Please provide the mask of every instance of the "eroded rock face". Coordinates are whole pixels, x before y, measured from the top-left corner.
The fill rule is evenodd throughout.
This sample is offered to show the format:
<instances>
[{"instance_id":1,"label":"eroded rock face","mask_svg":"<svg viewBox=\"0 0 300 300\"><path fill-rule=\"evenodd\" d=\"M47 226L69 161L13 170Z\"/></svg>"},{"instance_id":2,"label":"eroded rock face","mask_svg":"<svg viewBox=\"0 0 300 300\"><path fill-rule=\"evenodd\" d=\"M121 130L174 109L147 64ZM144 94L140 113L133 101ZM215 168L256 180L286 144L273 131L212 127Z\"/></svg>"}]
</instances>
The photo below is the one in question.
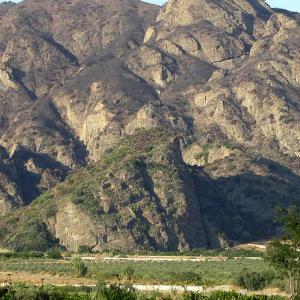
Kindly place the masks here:
<instances>
[{"instance_id":1,"label":"eroded rock face","mask_svg":"<svg viewBox=\"0 0 300 300\"><path fill-rule=\"evenodd\" d=\"M282 153L287 151L294 156L299 156L299 142L298 135L299 129L297 123L298 118L297 97L291 95L300 88L297 79L297 55L298 51L294 46L294 42L298 39L296 32L297 19L290 19L286 16L285 22L289 24L289 34L285 35L285 39L276 43L276 37L282 29L270 33L270 20L266 26L266 35L254 44L250 52L250 58L237 70L231 70L230 74L220 78L212 79L204 86L195 93L194 100L197 113L205 114L205 121L215 125L222 124L221 130L231 139L241 142L246 142L253 147L265 147L271 150L274 146L274 140ZM291 52L284 52L287 46ZM291 94L285 92L290 90Z\"/></svg>"},{"instance_id":2,"label":"eroded rock face","mask_svg":"<svg viewBox=\"0 0 300 300\"><path fill-rule=\"evenodd\" d=\"M131 71L141 77L148 82L159 88L163 88L167 86L171 82L175 79L174 74L176 70L176 65L175 60L167 56L159 50L151 48L146 46L141 46L128 60L128 66Z\"/></svg>"},{"instance_id":3,"label":"eroded rock face","mask_svg":"<svg viewBox=\"0 0 300 300\"><path fill-rule=\"evenodd\" d=\"M20 189L17 184L18 180L17 170L12 160L10 160L7 152L5 148L0 147L0 176L1 180L0 189L0 215L4 215L7 214L17 207L24 205L22 194Z\"/></svg>"},{"instance_id":4,"label":"eroded rock face","mask_svg":"<svg viewBox=\"0 0 300 300\"><path fill-rule=\"evenodd\" d=\"M140 130L131 137L127 137L111 152L105 155L102 160L73 174L63 183L52 190L46 205L42 208L43 196L35 202L35 208L41 212L34 220L47 225L54 238L69 250L77 251L79 246L84 245L89 247L95 251L102 251L112 249L131 251L138 249L183 250L202 247L220 246L217 233L219 226L218 222L209 222L202 213L201 202L205 200L197 191L195 184L196 180L190 176L191 169L182 161L179 139L172 134L154 128L149 130ZM4 239L3 243L7 245L15 242L12 238Z\"/></svg>"},{"instance_id":5,"label":"eroded rock face","mask_svg":"<svg viewBox=\"0 0 300 300\"><path fill-rule=\"evenodd\" d=\"M13 209L21 206L24 204L22 200L22 195L18 187L17 183L10 178L9 175L9 169L7 173L3 170L0 174L1 182L0 203L0 215L5 215L12 211Z\"/></svg>"},{"instance_id":6,"label":"eroded rock face","mask_svg":"<svg viewBox=\"0 0 300 300\"><path fill-rule=\"evenodd\" d=\"M42 179L42 189L38 180L31 179L32 190L43 191L45 186L52 186L56 180L52 180L47 167L48 161L52 160L57 165L64 175L66 170L74 169L84 164L89 159L95 160L119 139L122 125L114 117L118 114L105 103L113 97L117 108L119 101L131 102L135 93L138 100L142 100L135 86L137 84L134 77L127 79L133 81L133 85L122 83L126 88L131 89L130 95L117 83L110 84L111 80L123 67L118 57L128 51L128 47L135 48L143 38L143 32L158 11L157 7L137 1L82 1L49 1L45 3L33 0L16 5L0 5L0 34L1 40L0 53L0 144L13 156L16 149L21 148L32 154L29 161L37 154L44 160L33 172L27 170L28 162L24 161L26 171L31 172ZM101 75L104 63L112 70L110 74ZM117 63L115 67L110 68L110 59L115 59ZM120 83L127 72L119 73ZM140 91L144 90L146 84L141 84ZM34 199L22 199L27 203ZM98 79L94 77L95 72L99 74ZM65 176L54 176L59 179ZM75 84L78 92L74 91Z\"/></svg>"},{"instance_id":7,"label":"eroded rock face","mask_svg":"<svg viewBox=\"0 0 300 300\"><path fill-rule=\"evenodd\" d=\"M92 220L78 209L77 207L70 202L63 207L59 210L56 216L54 232L55 236L60 240L61 244L71 251L77 251L80 245L85 245L93 249L97 243L95 228Z\"/></svg>"},{"instance_id":8,"label":"eroded rock face","mask_svg":"<svg viewBox=\"0 0 300 300\"><path fill-rule=\"evenodd\" d=\"M258 26L266 20L271 13L270 8L266 5L264 1L252 1L242 0L238 1L226 0L222 0L217 2L212 0L191 1L185 0L177 1L179 0L170 0L163 8L157 18L158 23L161 21L169 27L193 25L201 20L205 20L208 21L214 25L231 34L234 34L241 30L251 34L253 34L253 23ZM254 21L250 18L256 17Z\"/></svg>"}]
</instances>

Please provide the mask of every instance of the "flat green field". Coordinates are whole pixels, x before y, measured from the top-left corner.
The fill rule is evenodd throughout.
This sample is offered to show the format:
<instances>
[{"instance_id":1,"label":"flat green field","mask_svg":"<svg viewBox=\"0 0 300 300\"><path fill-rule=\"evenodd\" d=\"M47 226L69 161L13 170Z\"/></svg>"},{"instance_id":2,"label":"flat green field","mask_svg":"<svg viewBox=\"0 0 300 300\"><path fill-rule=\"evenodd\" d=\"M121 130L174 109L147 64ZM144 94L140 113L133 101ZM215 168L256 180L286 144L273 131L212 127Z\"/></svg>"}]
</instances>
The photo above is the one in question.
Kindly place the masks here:
<instances>
[{"instance_id":1,"label":"flat green field","mask_svg":"<svg viewBox=\"0 0 300 300\"><path fill-rule=\"evenodd\" d=\"M182 261L160 262L142 262L120 261L85 261L88 268L87 278L114 282L125 278L129 276L131 281L137 283L177 284L192 284L210 286L231 284L235 284L238 275L243 269L268 274L275 272L267 263L262 260L252 260L244 258L237 259L239 260L229 259L226 261L212 261L198 262ZM35 274L40 273L44 273L68 277L74 276L74 271L70 260L30 259L11 258L0 260L0 272L26 272Z\"/></svg>"}]
</instances>

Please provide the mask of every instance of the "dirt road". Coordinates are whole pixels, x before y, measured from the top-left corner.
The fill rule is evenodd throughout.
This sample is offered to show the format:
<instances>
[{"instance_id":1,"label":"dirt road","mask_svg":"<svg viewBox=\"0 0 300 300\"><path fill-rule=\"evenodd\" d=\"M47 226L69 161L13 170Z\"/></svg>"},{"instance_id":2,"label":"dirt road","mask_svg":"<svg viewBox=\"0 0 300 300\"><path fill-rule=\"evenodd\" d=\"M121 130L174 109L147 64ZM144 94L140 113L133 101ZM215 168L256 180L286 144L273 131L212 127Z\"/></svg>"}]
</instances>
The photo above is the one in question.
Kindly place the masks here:
<instances>
[{"instance_id":1,"label":"dirt road","mask_svg":"<svg viewBox=\"0 0 300 300\"><path fill-rule=\"evenodd\" d=\"M123 261L146 262L202 262L211 261L216 262L227 261L229 257L221 256L199 256L195 257L183 256L131 256L111 256L113 257L107 256L83 256L82 259L86 261ZM252 260L262 260L262 257L234 257L234 259L243 259L241 258Z\"/></svg>"}]
</instances>

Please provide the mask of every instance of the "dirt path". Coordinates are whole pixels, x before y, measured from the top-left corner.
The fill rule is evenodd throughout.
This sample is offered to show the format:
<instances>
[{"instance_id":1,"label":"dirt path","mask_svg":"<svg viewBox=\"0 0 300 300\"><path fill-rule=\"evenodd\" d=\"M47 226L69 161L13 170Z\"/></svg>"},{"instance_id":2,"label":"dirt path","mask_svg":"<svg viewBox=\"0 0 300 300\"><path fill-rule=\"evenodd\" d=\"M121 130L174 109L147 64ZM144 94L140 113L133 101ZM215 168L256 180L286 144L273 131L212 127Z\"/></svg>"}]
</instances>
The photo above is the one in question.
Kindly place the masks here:
<instances>
[{"instance_id":1,"label":"dirt path","mask_svg":"<svg viewBox=\"0 0 300 300\"><path fill-rule=\"evenodd\" d=\"M112 257L102 256L83 256L82 259L86 261L123 261L146 262L200 262L204 262L208 261L217 262L227 261L229 257L219 256L199 256L195 257L183 256L177 256L179 257L173 256L128 256L120 257L116 256ZM244 257L244 259L255 260L262 260L262 257ZM242 257L236 257L233 259L242 259Z\"/></svg>"},{"instance_id":2,"label":"dirt path","mask_svg":"<svg viewBox=\"0 0 300 300\"><path fill-rule=\"evenodd\" d=\"M189 262L187 261L194 262L214 261L218 262L227 260L227 257L187 257L181 256L183 257L165 256L129 256L127 257L102 257L102 260L107 261L131 261L140 262L138 261L146 262L151 261L162 262L166 261L175 262Z\"/></svg>"},{"instance_id":3,"label":"dirt path","mask_svg":"<svg viewBox=\"0 0 300 300\"><path fill-rule=\"evenodd\" d=\"M95 285L96 281L91 279L79 278L73 278L57 276L48 273L44 273L36 274L25 272L0 272L0 282L4 284L18 282L33 284L37 285L41 284L58 285L72 285L84 286Z\"/></svg>"}]
</instances>

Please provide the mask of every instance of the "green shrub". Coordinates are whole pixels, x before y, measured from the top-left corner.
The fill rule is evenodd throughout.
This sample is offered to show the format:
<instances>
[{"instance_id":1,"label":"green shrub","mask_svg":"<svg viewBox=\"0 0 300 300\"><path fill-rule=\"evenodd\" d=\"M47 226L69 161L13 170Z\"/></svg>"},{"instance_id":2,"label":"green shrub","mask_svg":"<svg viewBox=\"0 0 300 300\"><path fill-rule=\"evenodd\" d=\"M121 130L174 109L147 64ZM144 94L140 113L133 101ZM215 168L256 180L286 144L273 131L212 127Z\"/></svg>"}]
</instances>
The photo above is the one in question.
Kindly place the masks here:
<instances>
[{"instance_id":1,"label":"green shrub","mask_svg":"<svg viewBox=\"0 0 300 300\"><path fill-rule=\"evenodd\" d=\"M209 294L205 294L190 292L185 292L182 296L177 295L174 299L174 295L163 295L157 292L149 293L139 293L130 286L111 285L107 286L104 284L98 284L96 288L82 287L74 287L68 286L64 287L46 286L48 285L41 286L37 286L21 284L13 284L15 285L0 288L0 299L5 300L159 300L175 300L173 299L182 300L284 300L284 298L279 296L273 296L269 297L264 295L245 295L234 292L217 291Z\"/></svg>"},{"instance_id":2,"label":"green shrub","mask_svg":"<svg viewBox=\"0 0 300 300\"><path fill-rule=\"evenodd\" d=\"M203 283L202 276L199 274L194 272L188 271L186 272L169 272L168 274L170 277L175 279L174 283L178 283L191 284L202 285Z\"/></svg>"},{"instance_id":3,"label":"green shrub","mask_svg":"<svg viewBox=\"0 0 300 300\"><path fill-rule=\"evenodd\" d=\"M64 258L71 258L72 256L73 255L69 252L64 252L63 255Z\"/></svg>"},{"instance_id":4,"label":"green shrub","mask_svg":"<svg viewBox=\"0 0 300 300\"><path fill-rule=\"evenodd\" d=\"M62 258L62 254L60 250L61 249L56 248L52 248L48 250L47 250L45 254L47 258L54 259L60 259Z\"/></svg>"},{"instance_id":5,"label":"green shrub","mask_svg":"<svg viewBox=\"0 0 300 300\"><path fill-rule=\"evenodd\" d=\"M19 258L27 259L34 258L43 258L44 256L44 252L36 251L24 251L20 252L16 252L0 253L0 260L2 259Z\"/></svg>"},{"instance_id":6,"label":"green shrub","mask_svg":"<svg viewBox=\"0 0 300 300\"><path fill-rule=\"evenodd\" d=\"M123 275L123 277L127 280L132 280L135 272L133 268L129 267L128 267L124 270Z\"/></svg>"},{"instance_id":7,"label":"green shrub","mask_svg":"<svg viewBox=\"0 0 300 300\"><path fill-rule=\"evenodd\" d=\"M80 254L92 253L92 249L88 246L84 245L83 245L79 246L77 253L78 252Z\"/></svg>"},{"instance_id":8,"label":"green shrub","mask_svg":"<svg viewBox=\"0 0 300 300\"><path fill-rule=\"evenodd\" d=\"M285 298L278 296L271 296L269 297L265 295L246 295L238 293L234 291L226 292L228 291L217 291L210 294L203 294L191 292L185 292L183 295L182 300L282 300Z\"/></svg>"},{"instance_id":9,"label":"green shrub","mask_svg":"<svg viewBox=\"0 0 300 300\"><path fill-rule=\"evenodd\" d=\"M7 248L12 249L18 252L27 251L44 251L57 244L57 242L49 231L46 224L38 219L35 215L33 216L28 214L23 222L19 222L17 227L13 226L9 228L9 232L6 236L6 240L3 242L3 246ZM16 220L10 216L13 219L9 220L12 222L16 222Z\"/></svg>"},{"instance_id":10,"label":"green shrub","mask_svg":"<svg viewBox=\"0 0 300 300\"><path fill-rule=\"evenodd\" d=\"M19 284L15 284L5 289L3 294L2 294L0 299L7 300L89 300L90 298L88 294L78 293L74 292L70 292L67 288L62 288L51 286L38 286Z\"/></svg>"},{"instance_id":11,"label":"green shrub","mask_svg":"<svg viewBox=\"0 0 300 300\"><path fill-rule=\"evenodd\" d=\"M87 275L88 269L85 263L82 259L81 257L74 257L71 262L74 272L75 273L77 277L83 277Z\"/></svg>"},{"instance_id":12,"label":"green shrub","mask_svg":"<svg viewBox=\"0 0 300 300\"><path fill-rule=\"evenodd\" d=\"M114 285L106 286L103 284L99 284L91 298L93 300L136 300L138 299L136 291L130 286L126 286Z\"/></svg>"},{"instance_id":13,"label":"green shrub","mask_svg":"<svg viewBox=\"0 0 300 300\"><path fill-rule=\"evenodd\" d=\"M138 300L174 300L174 296L172 299L171 295L169 295L163 294L157 291L153 291L155 292L150 292L138 293ZM178 299L179 300L179 297ZM181 300L181 297L180 299Z\"/></svg>"},{"instance_id":14,"label":"green shrub","mask_svg":"<svg viewBox=\"0 0 300 300\"><path fill-rule=\"evenodd\" d=\"M186 251L174 251L162 252L158 251L150 252L152 251L144 252L136 252L135 254L147 255L172 256L207 256L211 257L218 256L225 256L229 258L240 257L262 257L263 253L259 251L253 250L249 250L230 248L225 250L219 249L209 249L211 250L198 248Z\"/></svg>"},{"instance_id":15,"label":"green shrub","mask_svg":"<svg viewBox=\"0 0 300 300\"><path fill-rule=\"evenodd\" d=\"M185 292L182 297L182 300L200 300L208 298L208 297L203 295L199 293L191 292Z\"/></svg>"},{"instance_id":16,"label":"green shrub","mask_svg":"<svg viewBox=\"0 0 300 300\"><path fill-rule=\"evenodd\" d=\"M261 273L256 272L252 271L243 270L238 276L237 280L239 286L248 290L252 290L254 291L262 289L266 286L267 280L265 276Z\"/></svg>"},{"instance_id":17,"label":"green shrub","mask_svg":"<svg viewBox=\"0 0 300 300\"><path fill-rule=\"evenodd\" d=\"M197 153L194 158L197 160L201 160L204 159L204 160L207 164L209 156L209 152L208 150L204 150L204 151Z\"/></svg>"},{"instance_id":18,"label":"green shrub","mask_svg":"<svg viewBox=\"0 0 300 300\"><path fill-rule=\"evenodd\" d=\"M0 299L3 299L1 298L9 292L9 291L8 287L0 286Z\"/></svg>"}]
</instances>

